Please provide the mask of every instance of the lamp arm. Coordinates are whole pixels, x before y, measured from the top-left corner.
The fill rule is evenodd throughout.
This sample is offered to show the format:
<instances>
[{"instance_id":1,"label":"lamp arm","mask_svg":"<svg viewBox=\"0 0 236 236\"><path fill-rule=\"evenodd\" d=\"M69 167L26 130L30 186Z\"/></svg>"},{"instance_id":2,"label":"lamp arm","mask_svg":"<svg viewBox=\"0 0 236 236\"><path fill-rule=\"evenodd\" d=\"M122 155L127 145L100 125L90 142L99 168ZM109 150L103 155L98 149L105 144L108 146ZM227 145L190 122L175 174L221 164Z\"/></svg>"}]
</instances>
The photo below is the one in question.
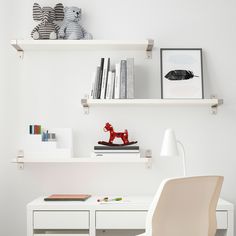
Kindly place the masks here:
<instances>
[{"instance_id":1,"label":"lamp arm","mask_svg":"<svg viewBox=\"0 0 236 236\"><path fill-rule=\"evenodd\" d=\"M185 150L184 145L178 140L177 139L177 143L181 146L182 156L183 169L184 173L184 178L186 175L186 165Z\"/></svg>"}]
</instances>

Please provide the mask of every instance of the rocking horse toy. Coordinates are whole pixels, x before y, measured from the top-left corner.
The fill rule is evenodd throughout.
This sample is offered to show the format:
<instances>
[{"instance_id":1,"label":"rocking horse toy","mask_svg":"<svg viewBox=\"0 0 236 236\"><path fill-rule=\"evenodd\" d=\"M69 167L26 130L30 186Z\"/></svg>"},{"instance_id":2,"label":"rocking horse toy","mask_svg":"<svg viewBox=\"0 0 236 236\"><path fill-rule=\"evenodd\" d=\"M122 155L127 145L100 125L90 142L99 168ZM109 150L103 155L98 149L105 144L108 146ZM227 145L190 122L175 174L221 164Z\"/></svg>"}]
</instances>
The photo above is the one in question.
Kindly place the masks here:
<instances>
[{"instance_id":1,"label":"rocking horse toy","mask_svg":"<svg viewBox=\"0 0 236 236\"><path fill-rule=\"evenodd\" d=\"M136 141L130 142L128 139L128 130L124 129L126 130L123 132L115 132L112 125L111 124L107 122L104 128L104 132L110 132L110 137L108 142L104 141L99 141L98 144L100 144L110 146L124 146L134 144L138 142ZM123 144L117 144L113 143L114 139L116 139L117 138L121 138L123 142Z\"/></svg>"}]
</instances>

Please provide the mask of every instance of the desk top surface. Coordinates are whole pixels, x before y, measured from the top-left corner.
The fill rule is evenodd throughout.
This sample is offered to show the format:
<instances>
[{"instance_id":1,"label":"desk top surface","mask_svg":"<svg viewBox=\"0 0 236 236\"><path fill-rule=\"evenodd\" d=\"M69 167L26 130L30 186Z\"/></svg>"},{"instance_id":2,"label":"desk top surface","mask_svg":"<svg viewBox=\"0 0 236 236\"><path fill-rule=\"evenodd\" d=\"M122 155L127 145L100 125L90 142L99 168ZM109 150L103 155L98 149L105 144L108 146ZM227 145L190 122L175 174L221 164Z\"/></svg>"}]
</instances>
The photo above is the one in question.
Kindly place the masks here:
<instances>
[{"instance_id":1,"label":"desk top surface","mask_svg":"<svg viewBox=\"0 0 236 236\"><path fill-rule=\"evenodd\" d=\"M27 205L27 210L140 210L147 211L154 196L122 196L123 200L121 201L116 201L104 203L98 202L97 200L102 198L105 196L93 196L85 201L44 201L44 197L40 197L34 200ZM222 199L219 199L217 206L217 210L233 210L233 204L229 202ZM114 196L108 196L112 198ZM119 197L118 195L114 197Z\"/></svg>"}]
</instances>

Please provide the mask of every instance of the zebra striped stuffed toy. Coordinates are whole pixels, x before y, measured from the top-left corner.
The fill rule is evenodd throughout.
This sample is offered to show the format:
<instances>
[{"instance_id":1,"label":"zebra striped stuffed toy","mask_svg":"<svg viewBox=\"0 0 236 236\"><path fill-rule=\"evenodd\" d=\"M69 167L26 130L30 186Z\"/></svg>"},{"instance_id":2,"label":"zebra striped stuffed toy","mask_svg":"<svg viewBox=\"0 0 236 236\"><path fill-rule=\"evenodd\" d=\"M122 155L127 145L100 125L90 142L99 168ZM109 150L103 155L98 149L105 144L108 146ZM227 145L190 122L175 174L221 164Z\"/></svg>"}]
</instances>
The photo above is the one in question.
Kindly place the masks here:
<instances>
[{"instance_id":1,"label":"zebra striped stuffed toy","mask_svg":"<svg viewBox=\"0 0 236 236\"><path fill-rule=\"evenodd\" d=\"M59 31L59 38L61 38L71 40L90 39L92 39L92 35L85 30L80 24L79 22L81 19L82 11L80 8L76 7L65 7L64 12L64 20L62 25Z\"/></svg>"},{"instance_id":2,"label":"zebra striped stuffed toy","mask_svg":"<svg viewBox=\"0 0 236 236\"><path fill-rule=\"evenodd\" d=\"M36 40L41 39L57 39L58 37L58 32L60 27L56 24L52 22L55 21L62 21L64 18L64 9L63 4L59 3L54 8L48 7L42 7L42 9L38 3L34 3L33 8L33 19L36 21L41 21L41 23L36 26L33 30L31 34L31 37Z\"/></svg>"}]
</instances>

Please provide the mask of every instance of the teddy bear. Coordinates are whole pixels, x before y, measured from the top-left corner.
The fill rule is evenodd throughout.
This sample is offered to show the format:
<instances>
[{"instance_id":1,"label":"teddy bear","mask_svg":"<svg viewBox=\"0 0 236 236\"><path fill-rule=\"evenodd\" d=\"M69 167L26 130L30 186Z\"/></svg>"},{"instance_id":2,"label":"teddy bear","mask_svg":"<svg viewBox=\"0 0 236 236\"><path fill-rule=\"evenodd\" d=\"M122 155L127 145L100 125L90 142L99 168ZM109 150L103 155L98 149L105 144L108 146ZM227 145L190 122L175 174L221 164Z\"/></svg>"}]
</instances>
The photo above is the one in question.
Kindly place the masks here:
<instances>
[{"instance_id":1,"label":"teddy bear","mask_svg":"<svg viewBox=\"0 0 236 236\"><path fill-rule=\"evenodd\" d=\"M71 40L90 39L92 39L92 35L85 30L79 23L81 19L82 11L80 8L76 7L65 7L64 10L64 19L59 31L59 38L61 38Z\"/></svg>"},{"instance_id":2,"label":"teddy bear","mask_svg":"<svg viewBox=\"0 0 236 236\"><path fill-rule=\"evenodd\" d=\"M41 39L57 39L58 37L59 26L56 24L52 22L55 21L62 21L64 18L64 8L63 4L59 3L53 8L49 7L41 7L38 3L34 3L33 8L33 19L36 21L40 21L41 23L36 26L33 30L31 34L31 37L36 40Z\"/></svg>"}]
</instances>

